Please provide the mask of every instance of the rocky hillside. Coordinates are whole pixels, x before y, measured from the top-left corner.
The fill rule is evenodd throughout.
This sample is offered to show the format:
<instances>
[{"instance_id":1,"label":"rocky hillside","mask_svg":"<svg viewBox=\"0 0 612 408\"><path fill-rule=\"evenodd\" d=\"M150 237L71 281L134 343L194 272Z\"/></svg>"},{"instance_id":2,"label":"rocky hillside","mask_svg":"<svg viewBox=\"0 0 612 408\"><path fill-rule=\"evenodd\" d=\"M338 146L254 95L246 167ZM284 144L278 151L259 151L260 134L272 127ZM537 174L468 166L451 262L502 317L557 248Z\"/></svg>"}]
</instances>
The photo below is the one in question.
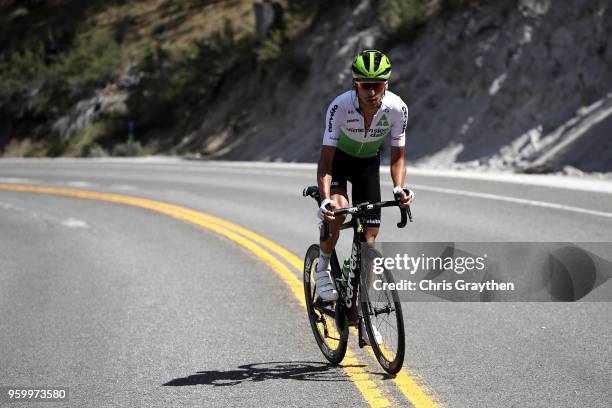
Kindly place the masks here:
<instances>
[{"instance_id":1,"label":"rocky hillside","mask_svg":"<svg viewBox=\"0 0 612 408\"><path fill-rule=\"evenodd\" d=\"M394 68L390 88L406 100L410 110L407 154L412 163L440 167L460 167L541 172L572 168L592 172L612 172L612 4L607 0L524 0L488 1L484 0L274 1L255 7L252 1L145 1L81 2L55 0L24 7L22 2L0 1L3 23L10 26L1 39L0 146L5 155L74 155L81 156L168 153L195 157L251 160L315 161L318 156L326 107L335 95L350 87L350 61L357 49L378 48L388 52ZM51 17L73 2L85 10L71 11L81 23L58 32ZM17 40L23 26L30 27L27 45Z\"/></svg>"},{"instance_id":2,"label":"rocky hillside","mask_svg":"<svg viewBox=\"0 0 612 408\"><path fill-rule=\"evenodd\" d=\"M469 166L483 166L495 168L513 168L529 171L555 170L569 165L588 171L612 171L612 4L608 1L579 1L521 0L484 3L472 10L447 16L441 15L431 20L413 45L393 48L400 74L398 90L409 99L412 112L411 134L414 138L411 156L425 163L445 166L457 163Z\"/></svg>"}]
</instances>

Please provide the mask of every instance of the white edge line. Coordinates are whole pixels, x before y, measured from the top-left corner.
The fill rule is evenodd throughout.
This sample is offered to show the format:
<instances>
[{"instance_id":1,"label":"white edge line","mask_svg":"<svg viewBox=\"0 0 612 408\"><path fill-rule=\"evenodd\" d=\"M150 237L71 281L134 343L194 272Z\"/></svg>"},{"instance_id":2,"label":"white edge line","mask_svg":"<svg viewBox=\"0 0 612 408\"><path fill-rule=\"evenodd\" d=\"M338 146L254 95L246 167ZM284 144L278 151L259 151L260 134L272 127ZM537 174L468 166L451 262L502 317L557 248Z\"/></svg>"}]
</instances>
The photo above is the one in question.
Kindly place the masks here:
<instances>
[{"instance_id":1,"label":"white edge line","mask_svg":"<svg viewBox=\"0 0 612 408\"><path fill-rule=\"evenodd\" d=\"M582 208L547 202L496 195L494 194L482 193L459 190L419 185L414 185L414 189L419 190L429 191L448 194L460 195L479 198L523 204L540 207L568 211L585 214L610 218L612 218L612 213Z\"/></svg>"},{"instance_id":2,"label":"white edge line","mask_svg":"<svg viewBox=\"0 0 612 408\"><path fill-rule=\"evenodd\" d=\"M462 171L413 167L408 164L408 176L439 177L472 180L480 180L502 182L515 184L539 186L612 194L612 179L596 179L589 177L579 177L554 174L519 174L507 172L482 172L463 170ZM191 160L176 156L146 156L135 158L0 158L0 163L36 162L47 163L82 163L86 162L127 164L132 163L191 165L195 167L225 167L261 169L316 170L316 163L261 162L239 161L221 161ZM389 165L381 166L381 172L389 172Z\"/></svg>"},{"instance_id":3,"label":"white edge line","mask_svg":"<svg viewBox=\"0 0 612 408\"><path fill-rule=\"evenodd\" d=\"M571 190L580 190L612 194L612 182L601 180L596 180L572 178L566 176L550 175L494 174L438 170L415 168L408 168L408 177L411 175L437 177L448 177L462 179L472 179L487 180L526 185L539 185L549 187L565 188ZM203 167L216 167L253 168L310 170L316 169L316 163L284 163L232 161L204 161L188 160L178 157L151 156L143 158L130 158L116 159L112 158L94 159L74 159L70 158L50 159L27 159L27 161L43 161L48 162L55 161L74 162L87 160L101 162L117 163L121 162L170 163L176 164L183 163L199 164ZM498 195L494 194L475 192L445 188L410 184L420 190L488 199L562 210L591 215L612 218L612 213L553 203ZM381 166L381 172L389 172L389 166ZM2 159L1 161L15 161L24 159ZM391 183L382 182L386 185Z\"/></svg>"},{"instance_id":4,"label":"white edge line","mask_svg":"<svg viewBox=\"0 0 612 408\"><path fill-rule=\"evenodd\" d=\"M540 186L551 188L556 188L577 191L585 191L612 195L612 180L597 180L586 178L556 175L537 175L506 173L487 173L431 169L408 167L407 172L407 178L413 175L415 176L492 181L521 185ZM211 161L202 163L202 167L219 167L243 169L279 169L315 171L317 165L313 163L286 163L230 161ZM390 173L390 167L385 165L380 168L381 173ZM183 160L182 162L199 163L193 161Z\"/></svg>"},{"instance_id":5,"label":"white edge line","mask_svg":"<svg viewBox=\"0 0 612 408\"><path fill-rule=\"evenodd\" d=\"M500 172L496 173L444 170L415 167L407 167L407 177L415 176L492 181L523 185L539 186L601 193L612 194L612 180L600 180L584 177L576 177L551 174L547 175L535 174L521 174ZM204 163L206 167L222 167L271 169L316 170L316 163L282 163L260 162L242 162L213 161ZM385 165L380 168L381 173L390 173L389 165Z\"/></svg>"}]
</instances>

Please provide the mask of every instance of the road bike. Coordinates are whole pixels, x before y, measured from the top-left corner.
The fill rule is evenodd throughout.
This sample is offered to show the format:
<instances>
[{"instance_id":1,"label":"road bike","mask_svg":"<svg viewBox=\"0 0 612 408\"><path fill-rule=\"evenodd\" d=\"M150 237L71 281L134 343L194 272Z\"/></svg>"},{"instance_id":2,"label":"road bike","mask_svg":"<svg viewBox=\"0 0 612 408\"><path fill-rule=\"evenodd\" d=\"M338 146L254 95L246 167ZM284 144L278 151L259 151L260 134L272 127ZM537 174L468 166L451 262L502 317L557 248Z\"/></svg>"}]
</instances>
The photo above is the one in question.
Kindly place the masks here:
<instances>
[{"instance_id":1,"label":"road bike","mask_svg":"<svg viewBox=\"0 0 612 408\"><path fill-rule=\"evenodd\" d=\"M318 346L327 360L334 364L339 364L344 358L347 348L350 327L356 327L358 335L358 343L361 348L367 345L365 334L382 369L393 375L400 371L403 363L405 348L405 336L401 304L397 292L389 289L389 285L395 282L392 273L384 267L382 272L373 268L374 260L382 257L381 253L366 242L363 220L367 214L378 208L399 206L399 195L394 200L374 203L362 203L352 207L333 210L334 215L351 214L351 219L343 223L339 229L353 228L353 237L351 255L344 262L341 268L335 248L331 256L331 274L340 296L336 302L326 302L317 295L314 275L318 262L320 249L318 244L311 245L306 252L303 274L305 298L310 324ZM319 206L321 201L318 186L310 186L303 189L303 196L314 198ZM406 226L408 217L412 223L412 215L409 207L405 209L400 207L401 220L397 225L400 229ZM329 237L329 222L322 222L321 237L323 241Z\"/></svg>"}]
</instances>

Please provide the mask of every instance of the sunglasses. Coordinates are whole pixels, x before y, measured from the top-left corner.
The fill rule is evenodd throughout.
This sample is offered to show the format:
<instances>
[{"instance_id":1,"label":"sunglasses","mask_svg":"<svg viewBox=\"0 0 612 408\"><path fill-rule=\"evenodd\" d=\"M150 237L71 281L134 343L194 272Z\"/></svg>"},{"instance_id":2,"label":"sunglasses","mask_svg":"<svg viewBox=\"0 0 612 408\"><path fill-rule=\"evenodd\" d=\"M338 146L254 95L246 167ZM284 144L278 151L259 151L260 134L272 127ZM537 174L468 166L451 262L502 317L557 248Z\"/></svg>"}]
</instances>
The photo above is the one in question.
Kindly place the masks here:
<instances>
[{"instance_id":1,"label":"sunglasses","mask_svg":"<svg viewBox=\"0 0 612 408\"><path fill-rule=\"evenodd\" d=\"M373 90L376 92L382 91L385 88L386 82L381 81L377 81L375 82L356 82L356 85L358 89L367 90Z\"/></svg>"}]
</instances>

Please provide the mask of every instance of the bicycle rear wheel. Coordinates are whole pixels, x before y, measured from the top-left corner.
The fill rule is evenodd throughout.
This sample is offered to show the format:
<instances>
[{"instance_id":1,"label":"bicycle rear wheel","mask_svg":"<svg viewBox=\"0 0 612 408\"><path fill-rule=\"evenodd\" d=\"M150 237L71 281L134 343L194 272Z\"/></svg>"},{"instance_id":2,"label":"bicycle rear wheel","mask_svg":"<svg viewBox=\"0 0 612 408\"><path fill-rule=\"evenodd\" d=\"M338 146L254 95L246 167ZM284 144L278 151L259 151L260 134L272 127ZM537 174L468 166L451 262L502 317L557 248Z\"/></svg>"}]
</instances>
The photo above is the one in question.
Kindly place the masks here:
<instances>
[{"instance_id":1,"label":"bicycle rear wheel","mask_svg":"<svg viewBox=\"0 0 612 408\"><path fill-rule=\"evenodd\" d=\"M316 291L314 275L319 257L319 246L315 244L308 249L304 262L304 286L306 306L310 323L314 336L319 347L326 359L332 363L337 364L341 362L345 355L347 347L348 335L348 329L345 324L341 329L337 327L335 318L336 312L337 302L331 303L325 303L316 295Z\"/></svg>"},{"instance_id":2,"label":"bicycle rear wheel","mask_svg":"<svg viewBox=\"0 0 612 408\"><path fill-rule=\"evenodd\" d=\"M360 285L361 295L361 308L366 329L372 348L377 359L384 370L390 374L396 374L402 369L405 351L405 335L402 310L398 294L395 290L389 290L386 284L395 282L392 273L385 268L384 272L380 274L374 274L372 267L373 258L382 257L379 251L370 247L363 258L363 266ZM373 283L377 280L382 281L376 287L382 290L376 290Z\"/></svg>"}]
</instances>

